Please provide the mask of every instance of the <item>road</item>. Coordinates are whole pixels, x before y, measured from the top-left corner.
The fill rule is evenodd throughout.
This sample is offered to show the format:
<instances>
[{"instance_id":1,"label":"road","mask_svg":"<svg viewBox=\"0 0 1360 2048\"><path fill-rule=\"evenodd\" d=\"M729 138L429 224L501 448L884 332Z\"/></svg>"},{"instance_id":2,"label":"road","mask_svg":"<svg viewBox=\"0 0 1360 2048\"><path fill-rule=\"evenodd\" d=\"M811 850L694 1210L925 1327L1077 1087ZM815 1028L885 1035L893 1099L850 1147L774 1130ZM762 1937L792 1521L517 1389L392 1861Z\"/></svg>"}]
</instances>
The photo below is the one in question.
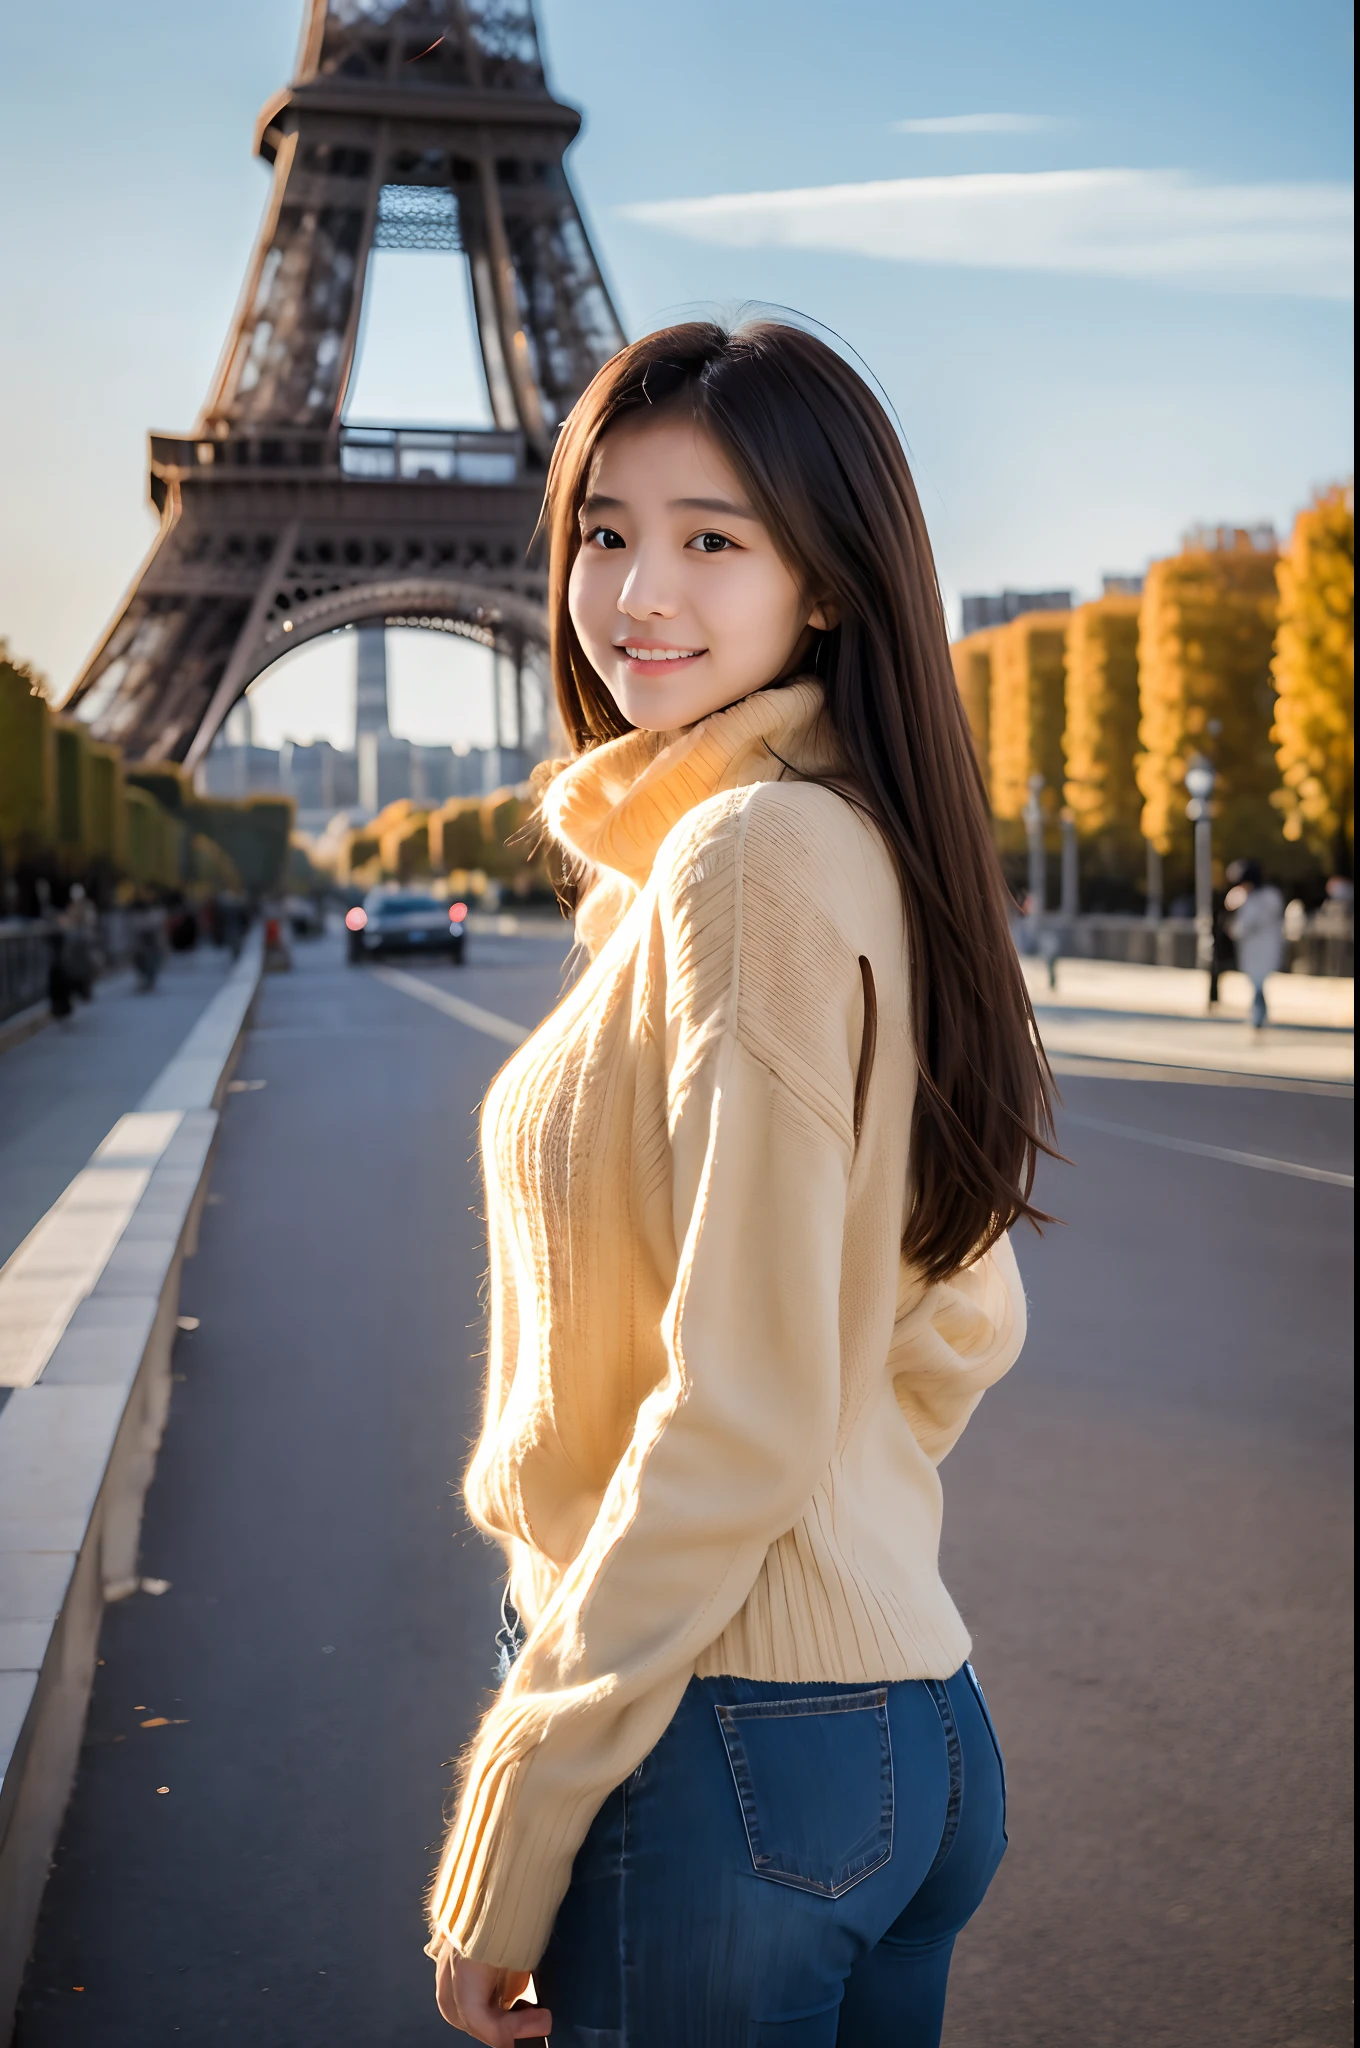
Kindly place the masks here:
<instances>
[{"instance_id":1,"label":"road","mask_svg":"<svg viewBox=\"0 0 1360 2048\"><path fill-rule=\"evenodd\" d=\"M360 970L329 940L298 949L295 973L269 978L239 1075L268 1084L229 1099L199 1255L186 1272L174 1407L146 1517L143 1569L172 1583L108 1610L82 1768L47 1897L16 2039L21 2048L164 2048L177 2041L281 2048L418 2048L453 2039L433 2014L419 1915L449 1771L490 1678L496 1561L462 1521L454 1484L477 1407L480 1241L472 1157L476 1106L505 1046ZM1072 1165L1046 1170L1043 1194L1066 1224L1018 1245L1032 1305L1031 1343L946 1466L946 1572L975 1631L975 1657L1008 1750L1011 1850L982 1913L960 1943L946 2039L958 2048L1337 2048L1349 2039L1349 1255L1353 1197L1345 1188L1140 1141L1097 1124L1348 1172L1349 1104L1317 1092L1068 1077L1062 1139ZM418 968L433 986L530 1025L561 986L565 947L551 938L478 938L466 969Z\"/></svg>"}]
</instances>

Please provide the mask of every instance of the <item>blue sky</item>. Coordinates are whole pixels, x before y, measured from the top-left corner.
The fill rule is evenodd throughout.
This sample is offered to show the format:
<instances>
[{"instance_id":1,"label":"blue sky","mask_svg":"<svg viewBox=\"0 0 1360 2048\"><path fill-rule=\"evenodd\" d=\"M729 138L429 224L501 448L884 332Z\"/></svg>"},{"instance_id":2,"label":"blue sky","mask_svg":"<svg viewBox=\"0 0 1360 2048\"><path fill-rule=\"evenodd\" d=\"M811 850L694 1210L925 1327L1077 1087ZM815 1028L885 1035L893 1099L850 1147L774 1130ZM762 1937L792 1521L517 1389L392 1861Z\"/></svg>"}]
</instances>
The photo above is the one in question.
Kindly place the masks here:
<instances>
[{"instance_id":1,"label":"blue sky","mask_svg":"<svg viewBox=\"0 0 1360 2048\"><path fill-rule=\"evenodd\" d=\"M571 170L630 333L703 309L788 304L834 328L874 369L903 422L949 596L1008 583L1095 590L1103 571L1138 570L1196 520L1287 521L1315 486L1351 470L1351 306L1337 256L1352 135L1350 12L1336 1L1155 0L1136 9L905 0L693 0L669 9L634 0L538 0L553 86L587 113ZM268 182L248 151L255 111L291 69L299 16L295 1L69 0L58 31L47 9L7 9L0 27L0 245L9 305L0 340L0 421L7 487L0 497L0 632L66 686L152 538L144 490L145 430L187 426L202 400L232 309ZM478 397L453 259L388 258L373 290L355 412L475 416Z\"/></svg>"}]
</instances>

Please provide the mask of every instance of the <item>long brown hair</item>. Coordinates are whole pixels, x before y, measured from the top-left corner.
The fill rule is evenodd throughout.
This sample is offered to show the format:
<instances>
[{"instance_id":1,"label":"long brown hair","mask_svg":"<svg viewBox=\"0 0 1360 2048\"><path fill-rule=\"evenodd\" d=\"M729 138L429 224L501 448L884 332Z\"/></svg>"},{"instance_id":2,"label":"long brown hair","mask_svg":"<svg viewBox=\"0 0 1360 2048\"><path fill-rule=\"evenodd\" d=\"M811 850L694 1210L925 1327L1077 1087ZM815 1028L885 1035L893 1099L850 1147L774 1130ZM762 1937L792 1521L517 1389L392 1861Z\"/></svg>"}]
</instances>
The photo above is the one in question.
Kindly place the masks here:
<instances>
[{"instance_id":1,"label":"long brown hair","mask_svg":"<svg viewBox=\"0 0 1360 2048\"><path fill-rule=\"evenodd\" d=\"M811 603L833 606L836 626L818 635L808 665L820 680L845 767L845 791L878 825L899 870L908 930L919 1076L912 1139L915 1192L903 1239L903 1252L929 1279L943 1279L979 1255L1017 1220L1049 1221L1030 1201L1038 1152L1052 1150L1052 1085L1009 929L1004 885L991 835L984 785L954 678L930 542L907 461L887 413L863 379L826 342L795 326L763 320L733 332L703 321L663 329L627 347L600 370L565 423L553 454L543 515L549 539L552 666L561 717L578 753L630 730L575 634L568 607L569 575L581 542L579 515L597 442L618 416L645 408L687 408L721 447Z\"/></svg>"}]
</instances>

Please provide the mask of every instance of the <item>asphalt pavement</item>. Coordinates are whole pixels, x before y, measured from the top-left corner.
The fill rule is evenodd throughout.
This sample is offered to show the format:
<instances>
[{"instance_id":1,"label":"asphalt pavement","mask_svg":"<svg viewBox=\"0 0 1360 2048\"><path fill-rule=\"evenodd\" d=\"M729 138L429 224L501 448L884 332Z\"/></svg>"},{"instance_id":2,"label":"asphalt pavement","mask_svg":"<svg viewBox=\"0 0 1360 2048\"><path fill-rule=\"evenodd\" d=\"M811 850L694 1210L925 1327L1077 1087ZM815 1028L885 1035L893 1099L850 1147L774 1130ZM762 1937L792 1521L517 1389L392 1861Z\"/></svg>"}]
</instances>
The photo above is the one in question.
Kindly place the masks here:
<instances>
[{"instance_id":1,"label":"asphalt pavement","mask_svg":"<svg viewBox=\"0 0 1360 2048\"><path fill-rule=\"evenodd\" d=\"M24 2048L165 2048L177 2041L271 2048L418 2048L454 2039L433 2013L420 1914L450 1772L492 1676L497 1560L463 1522L455 1486L478 1406L482 1241L474 1160L476 1107L506 1046L358 968L329 939L297 948L295 972L268 978L238 1074L267 1084L228 1099L198 1257L186 1270L175 1398L144 1528L143 1569L171 1585L109 1609L79 1778L49 1887L15 2041ZM1215 1157L1224 1150L1337 1175L1350 1172L1350 1103L1338 1092L1115 1079L1065 1075L1064 1165L1045 1169L1042 1196L1066 1222L1017 1245L1031 1300L1031 1342L946 1466L945 1572L975 1632L975 1658L1008 1754L1011 1849L982 1912L958 1945L946 2042L960 2048L1336 2048L1349 2041L1350 1259L1353 1195L1345 1186ZM566 944L556 937L477 937L464 970L423 964L413 971L491 1013L531 1026L561 987Z\"/></svg>"}]
</instances>

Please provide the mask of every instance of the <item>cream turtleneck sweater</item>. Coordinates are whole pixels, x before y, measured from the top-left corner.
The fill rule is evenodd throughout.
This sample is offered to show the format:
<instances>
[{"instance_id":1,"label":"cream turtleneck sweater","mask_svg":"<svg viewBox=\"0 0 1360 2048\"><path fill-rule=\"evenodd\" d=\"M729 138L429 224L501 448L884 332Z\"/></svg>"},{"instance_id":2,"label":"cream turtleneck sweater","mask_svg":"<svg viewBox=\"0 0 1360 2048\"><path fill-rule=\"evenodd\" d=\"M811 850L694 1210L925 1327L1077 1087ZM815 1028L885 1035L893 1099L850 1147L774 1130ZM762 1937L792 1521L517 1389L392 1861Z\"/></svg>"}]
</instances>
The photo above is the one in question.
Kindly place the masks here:
<instances>
[{"instance_id":1,"label":"cream turtleneck sweater","mask_svg":"<svg viewBox=\"0 0 1360 2048\"><path fill-rule=\"evenodd\" d=\"M880 836L845 799L790 772L822 773L836 765L818 685L801 682L750 696L670 741L636 732L578 759L551 785L545 810L556 837L600 872L580 921L592 964L490 1087L481 1124L490 1249L490 1337L485 1419L465 1484L472 1519L503 1546L528 1642L477 1734L431 1899L432 1942L505 1967L530 1968L542 1952L581 1841L601 1803L660 1739L692 1674L728 1673L781 1682L945 1679L968 1655L969 1636L937 1572L942 1493L936 1468L1023 1342L1024 1300L1008 1241L948 1283L928 1288L901 1260L915 1079L901 887Z\"/></svg>"}]
</instances>

